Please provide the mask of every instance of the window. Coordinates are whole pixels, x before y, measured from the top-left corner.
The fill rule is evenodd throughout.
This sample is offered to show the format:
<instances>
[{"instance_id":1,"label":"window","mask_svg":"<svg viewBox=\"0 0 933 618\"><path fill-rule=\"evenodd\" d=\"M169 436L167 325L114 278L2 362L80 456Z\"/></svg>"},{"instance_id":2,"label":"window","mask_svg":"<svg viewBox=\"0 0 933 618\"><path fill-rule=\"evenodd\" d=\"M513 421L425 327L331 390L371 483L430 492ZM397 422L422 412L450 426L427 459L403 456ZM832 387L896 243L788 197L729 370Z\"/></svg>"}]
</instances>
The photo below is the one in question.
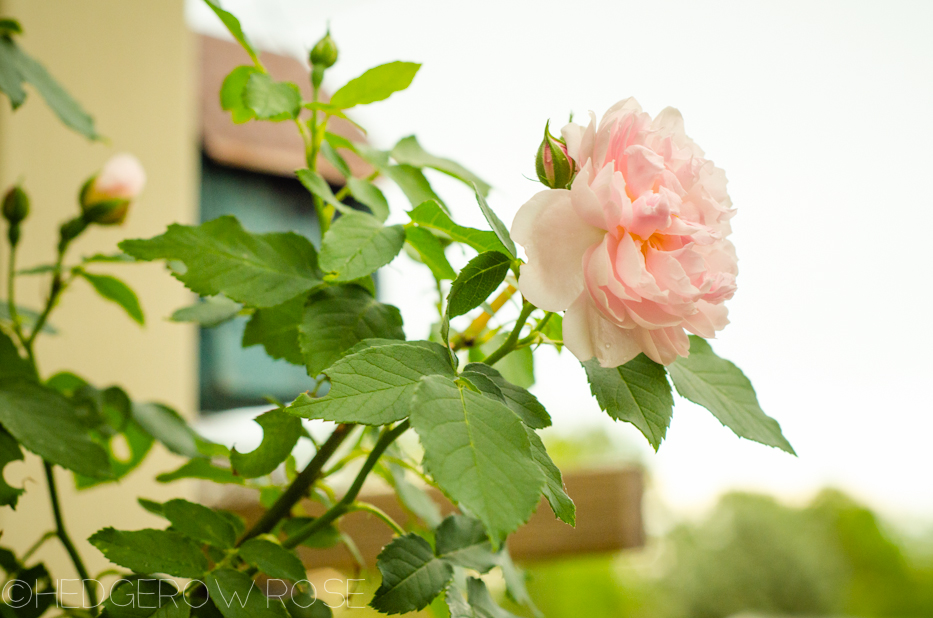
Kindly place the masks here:
<instances>
[{"instance_id":1,"label":"window","mask_svg":"<svg viewBox=\"0 0 933 618\"><path fill-rule=\"evenodd\" d=\"M214 328L202 328L200 335L200 410L207 412L266 403L266 396L289 400L314 384L303 368L284 361L271 359L260 346L241 348L241 341L248 317L238 318ZM202 222L227 214L236 216L247 230L254 232L292 231L303 235L319 245L320 233L310 194L295 179L248 171L223 165L202 154L200 204Z\"/></svg>"}]
</instances>

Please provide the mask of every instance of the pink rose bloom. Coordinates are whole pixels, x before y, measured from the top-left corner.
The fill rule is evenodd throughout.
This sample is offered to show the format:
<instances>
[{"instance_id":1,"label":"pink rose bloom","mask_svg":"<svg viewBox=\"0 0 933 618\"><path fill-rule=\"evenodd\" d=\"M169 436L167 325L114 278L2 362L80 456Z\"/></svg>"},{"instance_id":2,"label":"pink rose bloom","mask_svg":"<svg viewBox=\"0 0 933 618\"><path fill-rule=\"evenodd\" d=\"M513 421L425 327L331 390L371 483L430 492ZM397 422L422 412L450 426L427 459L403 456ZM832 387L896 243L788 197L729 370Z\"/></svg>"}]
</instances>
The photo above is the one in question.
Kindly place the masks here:
<instances>
[{"instance_id":1,"label":"pink rose bloom","mask_svg":"<svg viewBox=\"0 0 933 618\"><path fill-rule=\"evenodd\" d=\"M727 239L733 214L724 172L704 157L704 152L684 133L683 118L677 110L667 107L653 121L632 97L611 107L597 126L594 113L587 128L570 122L561 132L578 171L570 190L552 189L535 194L517 213L510 234L524 248L529 262L521 267L520 290L529 301L546 311L564 311L563 332L565 346L582 362L595 356L603 367L621 366L642 352L656 362L667 365L690 352L686 331L710 339L728 323L725 303L736 290L737 260L733 245Z\"/></svg>"},{"instance_id":2,"label":"pink rose bloom","mask_svg":"<svg viewBox=\"0 0 933 618\"><path fill-rule=\"evenodd\" d=\"M110 158L92 183L86 200L90 203L113 199L134 200L142 191L146 182L146 174L139 160L131 154L121 153Z\"/></svg>"}]
</instances>

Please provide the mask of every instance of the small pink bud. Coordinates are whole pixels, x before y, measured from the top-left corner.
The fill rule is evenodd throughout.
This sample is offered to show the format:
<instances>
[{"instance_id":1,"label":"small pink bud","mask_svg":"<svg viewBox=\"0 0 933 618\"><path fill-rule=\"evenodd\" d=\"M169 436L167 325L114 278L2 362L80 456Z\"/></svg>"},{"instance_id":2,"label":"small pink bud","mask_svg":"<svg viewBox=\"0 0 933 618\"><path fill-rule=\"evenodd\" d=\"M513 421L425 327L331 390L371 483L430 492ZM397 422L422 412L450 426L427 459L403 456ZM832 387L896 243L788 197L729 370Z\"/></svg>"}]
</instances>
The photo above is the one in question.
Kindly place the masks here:
<instances>
[{"instance_id":1,"label":"small pink bud","mask_svg":"<svg viewBox=\"0 0 933 618\"><path fill-rule=\"evenodd\" d=\"M125 153L112 156L105 164L101 172L87 181L82 189L80 197L81 207L85 217L89 222L107 225L122 223L126 216L130 202L140 194L146 184L146 174L141 164L135 156Z\"/></svg>"},{"instance_id":2,"label":"small pink bud","mask_svg":"<svg viewBox=\"0 0 933 618\"><path fill-rule=\"evenodd\" d=\"M567 146L563 141L552 136L549 131L549 124L547 122L544 133L544 138L538 150L536 158L536 170L539 180L548 187L562 189L567 188L572 181L575 174L575 165L573 159L569 156Z\"/></svg>"}]
</instances>

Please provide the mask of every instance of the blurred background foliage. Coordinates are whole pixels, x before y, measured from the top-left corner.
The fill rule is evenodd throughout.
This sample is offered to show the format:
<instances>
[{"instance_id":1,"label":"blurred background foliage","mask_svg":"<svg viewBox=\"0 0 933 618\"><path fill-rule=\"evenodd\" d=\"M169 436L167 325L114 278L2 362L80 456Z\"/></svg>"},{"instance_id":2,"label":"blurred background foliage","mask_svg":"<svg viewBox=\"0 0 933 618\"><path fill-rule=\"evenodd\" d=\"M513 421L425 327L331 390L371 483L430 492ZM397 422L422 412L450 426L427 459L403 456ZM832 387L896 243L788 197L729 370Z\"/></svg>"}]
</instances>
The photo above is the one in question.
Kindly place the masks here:
<instances>
[{"instance_id":1,"label":"blurred background foliage","mask_svg":"<svg viewBox=\"0 0 933 618\"><path fill-rule=\"evenodd\" d=\"M875 513L836 490L824 490L805 507L789 507L767 496L733 492L722 497L712 512L700 521L679 524L663 536L652 539L644 550L613 556L586 557L528 566L530 593L546 616L557 618L580 616L591 618L723 618L731 616L794 616L933 617L933 554L928 539L913 538L886 525Z\"/></svg>"}]
</instances>

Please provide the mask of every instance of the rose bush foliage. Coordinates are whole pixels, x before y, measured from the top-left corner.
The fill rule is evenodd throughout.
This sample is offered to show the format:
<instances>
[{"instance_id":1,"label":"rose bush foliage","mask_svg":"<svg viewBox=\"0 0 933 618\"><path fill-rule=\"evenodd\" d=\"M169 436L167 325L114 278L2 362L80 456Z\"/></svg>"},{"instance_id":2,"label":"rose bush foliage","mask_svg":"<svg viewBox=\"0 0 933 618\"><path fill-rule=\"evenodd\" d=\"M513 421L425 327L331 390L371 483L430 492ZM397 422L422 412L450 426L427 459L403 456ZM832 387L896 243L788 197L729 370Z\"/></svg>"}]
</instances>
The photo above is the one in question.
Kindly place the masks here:
<instances>
[{"instance_id":1,"label":"rose bush foliage","mask_svg":"<svg viewBox=\"0 0 933 618\"><path fill-rule=\"evenodd\" d=\"M2 203L9 241L8 297L0 323L0 505L14 509L23 490L3 482L2 468L30 451L42 458L56 527L34 545L58 538L83 581L92 607L62 609L67 615L275 617L329 616L331 610L314 598L295 548L354 544L339 529L344 515L365 510L395 533L377 560L382 582L370 604L384 614L406 613L433 603L447 606L452 616L508 616L492 599L482 576L500 570L511 597L536 612L504 542L545 500L557 518L573 526L576 510L538 432L552 424L545 406L531 393L536 349L565 346L582 361L595 400L612 418L634 424L657 449L673 414L673 390L708 409L737 435L792 452L775 421L763 413L748 379L705 342L727 323L724 302L735 292L735 254L728 240L731 209L723 174L685 134L679 113L669 108L652 120L629 98L586 127L569 124L556 139L546 130L535 167L547 189L529 199L509 229L485 201L491 187L463 165L426 151L412 135L385 150L332 133L328 121L409 88L421 65L393 61L373 68L335 90L328 102L319 88L340 54L329 32L310 53L312 98L305 101L298 85L273 79L233 14L206 0L252 61L233 70L224 81L218 100L233 122L293 122L304 141L306 166L295 172L312 199L322 235L319 243L292 232L252 233L229 215L195 226L174 224L158 237L120 242L121 253L70 258L71 242L97 225L120 225L145 184L145 171L132 155L117 155L83 184L74 217L61 224L54 262L17 270L16 249L31 207L26 187L11 187ZM34 349L62 295L80 278L142 325L144 314L135 293L118 278L95 270L131 261L164 260L172 275L201 298L197 304L177 310L171 318L209 328L239 316L249 316L243 342L308 370L308 389L257 417L264 439L254 451L241 452L201 438L171 407L137 400L118 386L97 387L74 373L40 374ZM90 541L124 577L103 605L69 534L53 471L56 466L70 470L79 489L117 481L138 466L156 441L185 460L157 477L161 483L191 478L254 489L265 511L249 525L236 515L178 498L161 504L141 497L139 507L166 520L164 528L117 530L103 517ZM438 316L428 340L406 340L401 311L378 300L372 275L404 252L436 278ZM36 86L66 125L96 140L92 119L18 45L19 23L5 18L0 21L0 88L17 108L24 99L23 82ZM489 229L466 228L431 184L433 171L449 175L471 188ZM399 523L361 498L364 482L373 473L393 487L410 518ZM0 548L0 564L9 579L28 577L53 594L55 579L31 557ZM48 293L39 312L16 304L16 279L25 276L47 277ZM4 597L0 614L34 617L52 610L51 603L26 610ZM268 577L288 582L284 596L264 598L256 584ZM322 157L345 177L336 193L316 169ZM149 594L158 585L158 607L122 609L134 594ZM307 433L302 418L332 424L331 434L320 442ZM443 519L429 487L438 488L460 511ZM376 182L394 182L410 204L390 204ZM351 155L366 161L372 173L356 178L346 160ZM342 469L355 471L349 487L333 480ZM156 578L193 578L180 589ZM304 510L304 498L319 503L315 517ZM385 223L403 207L405 223ZM307 462L297 456L307 445L314 454ZM455 251L469 260L456 269Z\"/></svg>"}]
</instances>

